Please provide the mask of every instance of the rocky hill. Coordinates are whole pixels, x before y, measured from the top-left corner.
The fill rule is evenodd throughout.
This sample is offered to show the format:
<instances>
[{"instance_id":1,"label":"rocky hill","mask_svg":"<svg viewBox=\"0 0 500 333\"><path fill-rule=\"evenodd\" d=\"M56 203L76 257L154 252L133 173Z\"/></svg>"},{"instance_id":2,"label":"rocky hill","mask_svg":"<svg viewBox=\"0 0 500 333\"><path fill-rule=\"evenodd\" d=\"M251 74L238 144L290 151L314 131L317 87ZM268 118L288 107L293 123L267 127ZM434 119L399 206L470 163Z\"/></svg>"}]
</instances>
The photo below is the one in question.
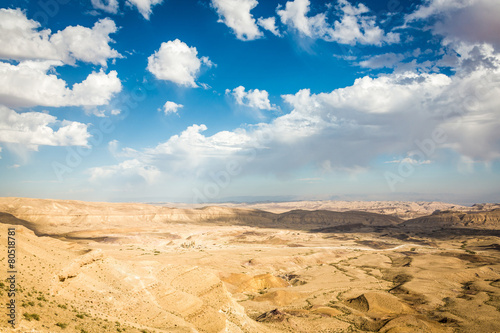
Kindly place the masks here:
<instances>
[{"instance_id":1,"label":"rocky hill","mask_svg":"<svg viewBox=\"0 0 500 333\"><path fill-rule=\"evenodd\" d=\"M497 209L482 211L475 211L463 212L451 211L437 212L430 215L406 221L403 225L408 227L429 228L455 227L462 228L500 229L500 208L495 208Z\"/></svg>"},{"instance_id":2,"label":"rocky hill","mask_svg":"<svg viewBox=\"0 0 500 333\"><path fill-rule=\"evenodd\" d=\"M159 227L175 223L188 223L218 225L243 225L255 227L296 229L301 230L306 230L356 224L371 226L379 226L394 225L403 221L397 217L370 212L354 211L335 212L328 210L311 211L307 210L295 210L279 214L254 209L242 208L217 207L211 206L199 208L174 208L135 203L104 203L58 200L53 200L18 198L0 198L0 219L16 218L13 224L20 224L32 230L39 235L60 235L73 232L88 230L135 228L140 226Z\"/></svg>"}]
</instances>

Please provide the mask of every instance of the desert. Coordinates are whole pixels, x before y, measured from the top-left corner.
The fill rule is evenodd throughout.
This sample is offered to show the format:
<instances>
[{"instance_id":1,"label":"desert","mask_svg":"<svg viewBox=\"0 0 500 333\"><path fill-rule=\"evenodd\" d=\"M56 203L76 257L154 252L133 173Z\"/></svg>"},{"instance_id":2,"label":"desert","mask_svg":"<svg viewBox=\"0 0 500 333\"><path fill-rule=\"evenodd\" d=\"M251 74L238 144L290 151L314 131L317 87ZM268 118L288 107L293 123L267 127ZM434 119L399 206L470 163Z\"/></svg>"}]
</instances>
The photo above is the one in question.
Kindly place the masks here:
<instances>
[{"instance_id":1,"label":"desert","mask_svg":"<svg viewBox=\"0 0 500 333\"><path fill-rule=\"evenodd\" d=\"M0 333L342 333L363 332L400 333L500 333L500 0L2 0L0 6L0 303Z\"/></svg>"},{"instance_id":2,"label":"desert","mask_svg":"<svg viewBox=\"0 0 500 333\"><path fill-rule=\"evenodd\" d=\"M1 331L7 332L343 332L500 332L500 206L493 204L465 206L433 202L297 202L260 204L259 209L244 204L174 208L171 204L105 203L4 197L0 199L1 247L6 250L8 228L15 228L17 257L17 321L15 329L8 325L6 314L2 320ZM8 303L7 252L2 250L2 303Z\"/></svg>"}]
</instances>

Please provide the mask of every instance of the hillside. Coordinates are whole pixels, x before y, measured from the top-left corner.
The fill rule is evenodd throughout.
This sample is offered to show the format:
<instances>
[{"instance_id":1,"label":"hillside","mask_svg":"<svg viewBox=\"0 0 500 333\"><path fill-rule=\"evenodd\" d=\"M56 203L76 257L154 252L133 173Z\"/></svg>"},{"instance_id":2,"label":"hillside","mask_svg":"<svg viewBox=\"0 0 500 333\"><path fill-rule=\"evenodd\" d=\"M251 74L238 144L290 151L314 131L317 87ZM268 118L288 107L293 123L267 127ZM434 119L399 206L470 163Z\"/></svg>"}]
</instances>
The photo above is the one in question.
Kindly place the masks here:
<instances>
[{"instance_id":1,"label":"hillside","mask_svg":"<svg viewBox=\"0 0 500 333\"><path fill-rule=\"evenodd\" d=\"M500 229L500 209L497 208L492 210L463 212L451 211L437 212L430 215L406 221L403 225L408 227L419 228L448 228L452 227L465 228L494 229Z\"/></svg>"},{"instance_id":2,"label":"hillside","mask_svg":"<svg viewBox=\"0 0 500 333\"><path fill-rule=\"evenodd\" d=\"M41 235L62 235L68 233L89 230L136 228L140 226L161 227L169 224L188 223L215 225L243 225L256 227L277 228L285 228L301 230L305 230L355 224L374 226L395 225L403 221L397 217L368 212L352 211L337 212L326 210L315 211L301 210L295 210L279 214L254 209L221 207L210 206L199 208L187 208L183 209L132 203L102 203L74 201L15 198L0 198L0 213L13 215L17 220L14 222L25 226Z\"/></svg>"},{"instance_id":3,"label":"hillside","mask_svg":"<svg viewBox=\"0 0 500 333\"><path fill-rule=\"evenodd\" d=\"M16 227L18 327L10 330L5 317L0 323L1 332L153 333L180 332L220 333L303 332L491 332L500 331L500 275L498 209L489 211L494 205L469 206L469 211L445 211L406 221L392 214L386 215L365 211L341 211L296 209L281 213L273 213L254 209L222 207L176 208L143 204L108 203L14 198L0 198L0 234L5 235L9 227ZM8 285L2 282L0 289L1 302L6 303ZM0 251L0 263L6 273L7 251ZM7 248L7 237L0 237L0 248Z\"/></svg>"}]
</instances>

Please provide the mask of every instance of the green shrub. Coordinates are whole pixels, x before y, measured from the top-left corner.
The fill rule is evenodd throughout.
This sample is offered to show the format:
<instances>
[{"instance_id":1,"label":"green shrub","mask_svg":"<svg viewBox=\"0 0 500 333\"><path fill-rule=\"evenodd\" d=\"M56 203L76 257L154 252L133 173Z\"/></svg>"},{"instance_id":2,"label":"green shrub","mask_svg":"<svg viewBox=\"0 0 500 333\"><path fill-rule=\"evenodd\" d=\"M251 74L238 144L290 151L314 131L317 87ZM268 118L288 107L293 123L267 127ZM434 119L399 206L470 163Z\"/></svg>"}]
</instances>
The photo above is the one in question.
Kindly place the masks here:
<instances>
[{"instance_id":1,"label":"green shrub","mask_svg":"<svg viewBox=\"0 0 500 333\"><path fill-rule=\"evenodd\" d=\"M60 327L61 329L65 329L68 325L69 324L59 322L55 324L57 325L56 326Z\"/></svg>"},{"instance_id":2,"label":"green shrub","mask_svg":"<svg viewBox=\"0 0 500 333\"><path fill-rule=\"evenodd\" d=\"M31 321L33 319L37 321L41 320L40 319L39 315L37 314L24 313L23 315L26 320Z\"/></svg>"}]
</instances>

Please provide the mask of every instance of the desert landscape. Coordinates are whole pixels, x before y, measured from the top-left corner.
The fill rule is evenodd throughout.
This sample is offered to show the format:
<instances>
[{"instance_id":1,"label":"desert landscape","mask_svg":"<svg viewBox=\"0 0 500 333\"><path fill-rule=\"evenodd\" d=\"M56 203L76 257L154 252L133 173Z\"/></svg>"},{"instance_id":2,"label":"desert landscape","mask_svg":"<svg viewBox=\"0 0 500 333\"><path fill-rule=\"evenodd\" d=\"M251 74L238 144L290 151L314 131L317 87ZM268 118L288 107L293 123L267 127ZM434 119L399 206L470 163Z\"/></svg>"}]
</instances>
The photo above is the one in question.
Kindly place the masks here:
<instances>
[{"instance_id":1,"label":"desert landscape","mask_svg":"<svg viewBox=\"0 0 500 333\"><path fill-rule=\"evenodd\" d=\"M2 332L329 332L499 332L500 326L500 205L488 204L465 206L434 202L339 202L333 201L245 204L176 208L165 204L101 203L4 197L0 199L1 247L6 250L8 228L15 228L17 257L16 328L11 328L5 313L0 326ZM8 303L7 251L2 249L2 303Z\"/></svg>"},{"instance_id":2,"label":"desert landscape","mask_svg":"<svg viewBox=\"0 0 500 333\"><path fill-rule=\"evenodd\" d=\"M0 303L0 333L331 333L335 332L428 333L500 333L500 0L21 0L2 0L0 7Z\"/></svg>"}]
</instances>

